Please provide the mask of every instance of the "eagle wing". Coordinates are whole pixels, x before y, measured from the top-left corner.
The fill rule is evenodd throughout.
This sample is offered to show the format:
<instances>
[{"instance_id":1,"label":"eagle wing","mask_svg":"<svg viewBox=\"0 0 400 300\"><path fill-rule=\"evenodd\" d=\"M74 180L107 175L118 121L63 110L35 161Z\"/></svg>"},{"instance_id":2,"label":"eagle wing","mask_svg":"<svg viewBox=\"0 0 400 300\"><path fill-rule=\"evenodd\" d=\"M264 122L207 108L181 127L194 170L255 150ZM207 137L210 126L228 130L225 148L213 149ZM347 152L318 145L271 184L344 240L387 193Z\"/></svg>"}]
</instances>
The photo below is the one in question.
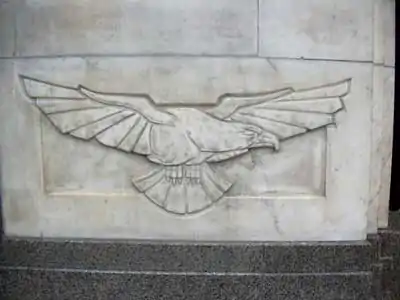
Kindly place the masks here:
<instances>
[{"instance_id":1,"label":"eagle wing","mask_svg":"<svg viewBox=\"0 0 400 300\"><path fill-rule=\"evenodd\" d=\"M296 90L292 88L287 88L272 92L262 93L249 95L229 94L221 96L219 100L219 105L209 110L208 113L219 119L229 121L253 125L259 127L267 135L274 136L279 140L284 140L297 135L335 123L335 114L344 108L343 98L350 92L351 84L351 79L347 79L342 81L327 85L304 89Z\"/></svg>"},{"instance_id":2,"label":"eagle wing","mask_svg":"<svg viewBox=\"0 0 400 300\"><path fill-rule=\"evenodd\" d=\"M151 127L156 124L163 124L167 125L173 123L173 116L166 112L155 109L151 98L146 95L137 94L131 95L98 93L81 86L71 87L50 83L29 77L20 75L21 84L26 94L57 129L63 134L69 135L82 140L90 140L94 139L106 146L116 148L125 152L132 152L144 155L151 154L149 139Z\"/></svg>"}]
</instances>

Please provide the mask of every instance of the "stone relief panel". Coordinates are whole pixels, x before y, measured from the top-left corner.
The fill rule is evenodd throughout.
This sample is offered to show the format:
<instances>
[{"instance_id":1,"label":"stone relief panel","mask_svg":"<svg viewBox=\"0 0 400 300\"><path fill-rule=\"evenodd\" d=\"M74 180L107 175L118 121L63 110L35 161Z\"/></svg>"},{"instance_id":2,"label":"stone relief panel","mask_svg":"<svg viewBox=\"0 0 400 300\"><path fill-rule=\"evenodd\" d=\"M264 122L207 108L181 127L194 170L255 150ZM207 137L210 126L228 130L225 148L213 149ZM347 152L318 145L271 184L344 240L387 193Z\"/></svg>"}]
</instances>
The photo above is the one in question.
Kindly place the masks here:
<instances>
[{"instance_id":1,"label":"stone relief panel","mask_svg":"<svg viewBox=\"0 0 400 300\"><path fill-rule=\"evenodd\" d=\"M8 60L7 67L2 69L1 112L0 126L2 166L2 196L6 234L12 236L95 238L121 238L171 240L228 241L349 240L364 239L366 234L371 136L371 86L372 70L369 65L356 63L224 58L83 58L73 58ZM147 132L147 143L138 143L145 131L130 145L126 139L135 129L133 117L158 129ZM160 194L174 200L185 199L179 195L189 192L199 202L165 201ZM211 133L228 129L224 139L214 139ZM170 135L175 144L167 139L160 140L155 134ZM144 145L143 154L132 152L138 145ZM163 119L156 121L159 116L173 119L173 126ZM151 106L142 114L140 105ZM228 151L221 151L217 147L233 147ZM127 144L127 150L117 148ZM156 113L147 117L147 111ZM177 149L174 154L168 147ZM108 113L98 117L103 110ZM104 125L105 119L112 122ZM113 119L120 114L121 119Z\"/></svg>"},{"instance_id":2,"label":"stone relief panel","mask_svg":"<svg viewBox=\"0 0 400 300\"><path fill-rule=\"evenodd\" d=\"M335 123L335 114L344 108L343 98L350 92L350 79L311 88L295 89L290 87L272 91L249 94L240 94L228 93L219 97L215 105L209 107L205 106L157 105L149 94L127 94L98 92L81 85L74 87L46 81L20 74L21 85L26 94L60 133L85 141L96 141L102 146L116 149L128 154L145 156L153 165L150 171L144 174L135 173L132 182L137 191L145 195L153 203L167 212L179 215L194 214L211 207L234 187L236 181L217 166L224 161L234 165L237 158L248 154L251 149L266 148L279 151L282 143L289 139L314 131ZM79 164L78 156L75 163Z\"/></svg>"},{"instance_id":3,"label":"stone relief panel","mask_svg":"<svg viewBox=\"0 0 400 300\"><path fill-rule=\"evenodd\" d=\"M249 154L236 157L234 165L229 161L214 164L215 168L220 169L235 181L235 185L227 192L226 197L235 197L243 195L254 196L269 196L286 193L324 196L325 187L326 157L326 147L327 137L325 128L321 128L304 135L292 138L283 143L279 152L266 148L250 149ZM44 179L46 192L52 194L90 194L94 193L135 196L137 192L132 186L130 179L134 174L143 174L151 171L152 163L143 156L139 155L133 155L119 151L110 151L105 147L99 147L94 143L84 143L76 139L61 136L48 120L43 119L43 135ZM85 160L85 167L76 163L77 156ZM306 168L308 176L303 176Z\"/></svg>"}]
</instances>

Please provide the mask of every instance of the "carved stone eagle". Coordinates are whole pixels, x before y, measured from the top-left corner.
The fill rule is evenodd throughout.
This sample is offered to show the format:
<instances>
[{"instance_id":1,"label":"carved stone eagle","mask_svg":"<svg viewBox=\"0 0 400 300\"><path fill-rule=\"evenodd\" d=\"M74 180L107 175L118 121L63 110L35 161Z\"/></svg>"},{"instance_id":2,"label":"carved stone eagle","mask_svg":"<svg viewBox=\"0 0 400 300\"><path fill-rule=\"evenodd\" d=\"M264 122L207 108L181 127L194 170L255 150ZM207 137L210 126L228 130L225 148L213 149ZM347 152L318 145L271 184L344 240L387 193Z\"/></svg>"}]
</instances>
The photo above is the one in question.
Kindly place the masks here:
<instances>
[{"instance_id":1,"label":"carved stone eagle","mask_svg":"<svg viewBox=\"0 0 400 300\"><path fill-rule=\"evenodd\" d=\"M22 86L26 94L39 109L62 134L69 135L82 140L95 140L105 146L114 148L124 152L146 156L148 160L154 163L154 171L144 176L132 179L133 185L151 201L164 210L173 214L184 215L197 213L216 203L234 184L224 173L213 168L213 164L243 155L251 149L265 147L279 150L280 143L286 139L335 123L335 114L345 107L342 100L350 91L350 79L322 86L299 90L288 88L267 92L252 94L227 94L220 96L216 104L210 107L182 107L157 105L147 94L122 94L97 92L80 85L75 88L20 75Z\"/></svg>"}]
</instances>

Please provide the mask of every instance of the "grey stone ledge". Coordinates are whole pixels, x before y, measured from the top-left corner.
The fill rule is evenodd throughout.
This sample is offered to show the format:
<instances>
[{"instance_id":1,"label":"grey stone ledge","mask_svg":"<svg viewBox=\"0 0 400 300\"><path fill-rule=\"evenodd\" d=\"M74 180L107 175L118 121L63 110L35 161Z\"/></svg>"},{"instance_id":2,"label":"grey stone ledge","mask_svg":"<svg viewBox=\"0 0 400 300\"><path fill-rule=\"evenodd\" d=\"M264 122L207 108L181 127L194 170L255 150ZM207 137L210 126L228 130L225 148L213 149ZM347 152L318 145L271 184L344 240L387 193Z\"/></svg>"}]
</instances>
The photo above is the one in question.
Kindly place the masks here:
<instances>
[{"instance_id":1,"label":"grey stone ledge","mask_svg":"<svg viewBox=\"0 0 400 300\"><path fill-rule=\"evenodd\" d=\"M39 270L8 270L2 269L0 274L4 279L0 284L0 294L3 299L33 300L38 299L42 300L51 299L63 300L80 299L117 299L122 300L126 299L189 300L219 300L223 299L249 300L266 299L273 300L277 299L284 300L305 299L309 300L318 299L330 300L349 299L366 300L370 298L372 275L367 273L350 275L326 275L273 276L254 275L244 276L203 276L199 275L189 276L163 275L119 274L104 272L93 273L89 272L70 272Z\"/></svg>"},{"instance_id":2,"label":"grey stone ledge","mask_svg":"<svg viewBox=\"0 0 400 300\"><path fill-rule=\"evenodd\" d=\"M96 270L137 271L183 272L209 272L258 273L312 273L355 272L370 271L372 262L374 258L374 247L368 242L344 243L233 243L209 244L137 242L129 241L74 241L23 239L14 239L6 238L0 246L0 266L50 268L87 269Z\"/></svg>"}]
</instances>

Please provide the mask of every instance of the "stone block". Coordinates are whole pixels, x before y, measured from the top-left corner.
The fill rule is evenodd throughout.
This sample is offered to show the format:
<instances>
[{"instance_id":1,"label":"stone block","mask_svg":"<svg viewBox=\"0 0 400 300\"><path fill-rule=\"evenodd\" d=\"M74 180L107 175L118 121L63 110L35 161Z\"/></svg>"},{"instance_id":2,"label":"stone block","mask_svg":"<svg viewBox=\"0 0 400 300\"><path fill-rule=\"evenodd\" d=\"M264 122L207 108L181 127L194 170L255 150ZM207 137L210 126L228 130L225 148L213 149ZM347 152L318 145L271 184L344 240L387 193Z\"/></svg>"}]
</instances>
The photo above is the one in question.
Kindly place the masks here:
<instances>
[{"instance_id":1,"label":"stone block","mask_svg":"<svg viewBox=\"0 0 400 300\"><path fill-rule=\"evenodd\" d=\"M381 64L388 66L395 67L395 41L396 37L395 28L396 19L395 14L396 13L395 0L378 0L374 2L375 7L374 28L374 63Z\"/></svg>"},{"instance_id":2,"label":"stone block","mask_svg":"<svg viewBox=\"0 0 400 300\"><path fill-rule=\"evenodd\" d=\"M373 0L356 0L350 1L346 0L332 1L306 0L290 0L286 1L276 0L260 0L260 55L268 57L306 58L315 59L372 61L373 39Z\"/></svg>"},{"instance_id":3,"label":"stone block","mask_svg":"<svg viewBox=\"0 0 400 300\"><path fill-rule=\"evenodd\" d=\"M255 54L257 42L257 0L231 0L159 1L155 0L145 1L136 0L98 1L94 0L80 1L26 0L24 6L19 10L17 22L18 33L16 45L17 55L22 56L34 56L84 54L118 55L125 54L131 55L140 53L155 54L163 53L229 55Z\"/></svg>"},{"instance_id":4,"label":"stone block","mask_svg":"<svg viewBox=\"0 0 400 300\"><path fill-rule=\"evenodd\" d=\"M41 190L41 160L36 137L40 132L40 118L31 109L26 103L14 101L12 96L15 92L15 79L14 74L15 66L15 62L9 59L0 60L0 92L1 96L0 105L0 142L1 180L1 194L4 228L5 232L9 232L23 230L28 235L40 235L39 226L37 197ZM7 218L3 215L7 214Z\"/></svg>"},{"instance_id":5,"label":"stone block","mask_svg":"<svg viewBox=\"0 0 400 300\"><path fill-rule=\"evenodd\" d=\"M16 18L16 13L19 3L20 5L20 0L10 1L0 1L0 57L10 57L14 55L15 49L16 28L15 24Z\"/></svg>"},{"instance_id":6,"label":"stone block","mask_svg":"<svg viewBox=\"0 0 400 300\"><path fill-rule=\"evenodd\" d=\"M390 194L391 172L392 158L393 136L394 106L394 69L389 67L374 66L374 73L373 103L372 112L372 119L374 125L372 129L371 181L371 203L369 211L369 225L370 231L378 228L383 228L388 226L389 203Z\"/></svg>"}]
</instances>

